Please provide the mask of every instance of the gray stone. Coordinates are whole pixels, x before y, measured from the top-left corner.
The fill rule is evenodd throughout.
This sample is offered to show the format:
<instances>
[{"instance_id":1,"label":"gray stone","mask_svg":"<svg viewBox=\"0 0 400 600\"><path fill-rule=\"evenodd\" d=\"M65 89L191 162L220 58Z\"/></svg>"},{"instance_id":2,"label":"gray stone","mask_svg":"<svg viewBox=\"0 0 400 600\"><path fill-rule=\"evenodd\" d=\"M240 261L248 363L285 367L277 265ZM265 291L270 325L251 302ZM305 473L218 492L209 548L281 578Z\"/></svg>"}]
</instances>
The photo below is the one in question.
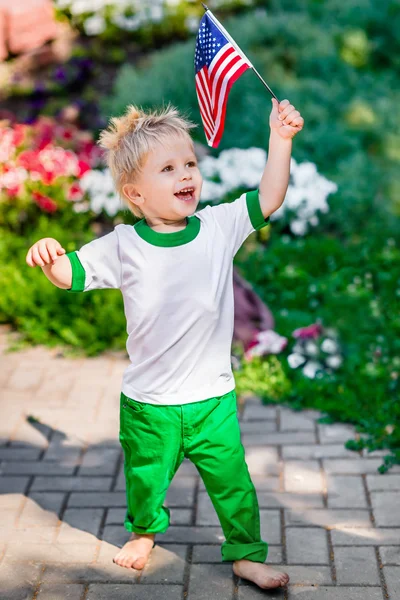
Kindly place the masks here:
<instances>
[{"instance_id":1,"label":"gray stone","mask_svg":"<svg viewBox=\"0 0 400 600\"><path fill-rule=\"evenodd\" d=\"M190 573L188 600L232 600L234 586L233 581L233 574L231 564L193 564Z\"/></svg>"},{"instance_id":2,"label":"gray stone","mask_svg":"<svg viewBox=\"0 0 400 600\"><path fill-rule=\"evenodd\" d=\"M60 477L56 477L36 476L30 491L85 491L89 492L94 491L109 491L112 483L112 477L76 477L72 476Z\"/></svg>"},{"instance_id":3,"label":"gray stone","mask_svg":"<svg viewBox=\"0 0 400 600\"><path fill-rule=\"evenodd\" d=\"M318 528L286 528L286 539L288 563L295 564L308 564L312 565L329 564L328 543L326 532Z\"/></svg>"},{"instance_id":4,"label":"gray stone","mask_svg":"<svg viewBox=\"0 0 400 600\"><path fill-rule=\"evenodd\" d=\"M267 445L275 445L298 444L316 444L316 437L315 433L306 431L306 432L274 432L262 434L242 434L242 442L245 447Z\"/></svg>"},{"instance_id":5,"label":"gray stone","mask_svg":"<svg viewBox=\"0 0 400 600\"><path fill-rule=\"evenodd\" d=\"M308 587L290 588L289 593L288 600L315 600L341 600L382 600L382 591L380 587L349 587L345 586L329 587L316 586L314 587Z\"/></svg>"},{"instance_id":6,"label":"gray stone","mask_svg":"<svg viewBox=\"0 0 400 600\"><path fill-rule=\"evenodd\" d=\"M186 563L187 546L181 545L171 545L167 547L161 547L157 545L152 552L149 560L142 572L140 581L147 584L154 583L183 584L184 575Z\"/></svg>"},{"instance_id":7,"label":"gray stone","mask_svg":"<svg viewBox=\"0 0 400 600\"><path fill-rule=\"evenodd\" d=\"M351 585L355 584L370 585L380 585L376 557L374 548L370 547L336 547L334 550L334 557L336 569L337 581L338 585Z\"/></svg>"},{"instance_id":8,"label":"gray stone","mask_svg":"<svg viewBox=\"0 0 400 600\"><path fill-rule=\"evenodd\" d=\"M182 587L175 585L156 585L152 584L146 585L141 585L119 584L116 583L112 584L90 584L86 600L153 600L157 599L168 600L177 600L181 598L182 594Z\"/></svg>"},{"instance_id":9,"label":"gray stone","mask_svg":"<svg viewBox=\"0 0 400 600\"><path fill-rule=\"evenodd\" d=\"M72 492L68 502L68 507L102 507L106 508L111 507L126 507L126 494L122 492Z\"/></svg>"},{"instance_id":10,"label":"gray stone","mask_svg":"<svg viewBox=\"0 0 400 600\"><path fill-rule=\"evenodd\" d=\"M389 526L400 527L400 496L399 492L391 491L386 491L384 492L372 492L370 495L376 524L378 527L383 526Z\"/></svg>"},{"instance_id":11,"label":"gray stone","mask_svg":"<svg viewBox=\"0 0 400 600\"><path fill-rule=\"evenodd\" d=\"M363 482L361 476L349 476L329 475L327 478L328 506L334 508L367 508L368 506Z\"/></svg>"},{"instance_id":12,"label":"gray stone","mask_svg":"<svg viewBox=\"0 0 400 600\"><path fill-rule=\"evenodd\" d=\"M400 567L392 566L387 566L383 568L383 574L388 588L389 596L391 600L398 600L400 597Z\"/></svg>"},{"instance_id":13,"label":"gray stone","mask_svg":"<svg viewBox=\"0 0 400 600\"><path fill-rule=\"evenodd\" d=\"M316 461L306 461L286 461L284 468L284 484L286 492L322 493L324 489L324 484L319 463Z\"/></svg>"},{"instance_id":14,"label":"gray stone","mask_svg":"<svg viewBox=\"0 0 400 600\"><path fill-rule=\"evenodd\" d=\"M220 544L225 540L221 527L216 527L170 526L166 533L157 535L157 539L162 543L184 543L188 544L205 543Z\"/></svg>"},{"instance_id":15,"label":"gray stone","mask_svg":"<svg viewBox=\"0 0 400 600\"><path fill-rule=\"evenodd\" d=\"M400 566L400 545L399 546L386 546L388 547L383 546L379 548L382 564L389 565L396 565ZM400 543L400 537L398 541Z\"/></svg>"},{"instance_id":16,"label":"gray stone","mask_svg":"<svg viewBox=\"0 0 400 600\"><path fill-rule=\"evenodd\" d=\"M84 585L80 584L53 585L49 584L44 584L40 586L40 590L37 599L40 600L81 600L84 590Z\"/></svg>"},{"instance_id":17,"label":"gray stone","mask_svg":"<svg viewBox=\"0 0 400 600\"><path fill-rule=\"evenodd\" d=\"M324 468L327 473L348 474L359 474L376 473L378 468L382 463L381 459L377 459L369 458L371 459L361 458L352 459L324 459L323 464Z\"/></svg>"},{"instance_id":18,"label":"gray stone","mask_svg":"<svg viewBox=\"0 0 400 600\"><path fill-rule=\"evenodd\" d=\"M315 431L315 421L312 415L310 416L305 412L299 412L284 408L280 408L280 431Z\"/></svg>"},{"instance_id":19,"label":"gray stone","mask_svg":"<svg viewBox=\"0 0 400 600\"><path fill-rule=\"evenodd\" d=\"M372 527L366 528L352 527L350 524L348 527L344 527L331 531L332 545L361 546L377 546L398 544L400 539L400 529L378 528Z\"/></svg>"},{"instance_id":20,"label":"gray stone","mask_svg":"<svg viewBox=\"0 0 400 600\"><path fill-rule=\"evenodd\" d=\"M378 475L367 475L367 486L370 491L381 491L400 490L400 475L380 474Z\"/></svg>"},{"instance_id":21,"label":"gray stone","mask_svg":"<svg viewBox=\"0 0 400 600\"><path fill-rule=\"evenodd\" d=\"M286 445L282 447L282 455L284 459L302 459L306 460L324 458L350 457L354 457L354 452L346 449L343 444L327 444L323 445L317 444L311 445Z\"/></svg>"},{"instance_id":22,"label":"gray stone","mask_svg":"<svg viewBox=\"0 0 400 600\"><path fill-rule=\"evenodd\" d=\"M372 527L369 511L358 510L330 509L314 509L312 510L289 510L285 511L286 519L286 525L300 525L304 524L317 526L334 528L355 527Z\"/></svg>"}]
</instances>

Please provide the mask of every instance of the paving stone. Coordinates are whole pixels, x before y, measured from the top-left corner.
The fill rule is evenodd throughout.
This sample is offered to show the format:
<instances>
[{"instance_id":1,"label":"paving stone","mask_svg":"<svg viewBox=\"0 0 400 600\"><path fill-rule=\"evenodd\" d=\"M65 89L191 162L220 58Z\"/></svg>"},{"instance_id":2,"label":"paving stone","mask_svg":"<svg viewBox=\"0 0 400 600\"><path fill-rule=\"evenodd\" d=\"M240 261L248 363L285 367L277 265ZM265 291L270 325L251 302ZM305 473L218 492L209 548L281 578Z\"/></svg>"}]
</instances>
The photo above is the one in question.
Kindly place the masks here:
<instances>
[{"instance_id":1,"label":"paving stone","mask_svg":"<svg viewBox=\"0 0 400 600\"><path fill-rule=\"evenodd\" d=\"M193 564L190 571L188 600L210 600L211 597L214 600L232 600L233 590L234 589L232 568L231 564L211 564L205 565L197 564Z\"/></svg>"},{"instance_id":2,"label":"paving stone","mask_svg":"<svg viewBox=\"0 0 400 600\"><path fill-rule=\"evenodd\" d=\"M30 480L30 476L0 476L0 494L11 494L19 493L24 494L27 488L28 484Z\"/></svg>"},{"instance_id":3,"label":"paving stone","mask_svg":"<svg viewBox=\"0 0 400 600\"><path fill-rule=\"evenodd\" d=\"M334 549L334 557L336 569L337 583L340 585L351 585L355 584L372 585L379 585L380 583L375 552L374 548L370 547L338 547Z\"/></svg>"},{"instance_id":4,"label":"paving stone","mask_svg":"<svg viewBox=\"0 0 400 600\"><path fill-rule=\"evenodd\" d=\"M244 446L247 447L253 446L295 444L316 444L316 437L315 433L306 431L306 432L274 432L262 434L243 434L241 439Z\"/></svg>"},{"instance_id":5,"label":"paving stone","mask_svg":"<svg viewBox=\"0 0 400 600\"><path fill-rule=\"evenodd\" d=\"M79 470L79 475L114 475L116 470L121 451L118 449L102 447L98 448L92 446L85 454L82 460L81 466Z\"/></svg>"},{"instance_id":6,"label":"paving stone","mask_svg":"<svg viewBox=\"0 0 400 600\"><path fill-rule=\"evenodd\" d=\"M323 459L323 464L324 468L327 473L348 474L359 474L376 473L378 468L383 462L379 459L373 459L360 458L356 459Z\"/></svg>"},{"instance_id":7,"label":"paving stone","mask_svg":"<svg viewBox=\"0 0 400 600\"><path fill-rule=\"evenodd\" d=\"M246 421L240 423L240 429L242 434L263 434L267 432L276 432L277 428L276 421L266 421L259 420L261 421Z\"/></svg>"},{"instance_id":8,"label":"paving stone","mask_svg":"<svg viewBox=\"0 0 400 600\"><path fill-rule=\"evenodd\" d=\"M317 585L332 584L330 567L324 566L314 566L292 565L283 565L278 570L288 573L290 578L289 585L297 584L302 585ZM249 581L240 578L239 583L240 586L248 586L253 587ZM282 588L281 590L281 598L283 598Z\"/></svg>"},{"instance_id":9,"label":"paving stone","mask_svg":"<svg viewBox=\"0 0 400 600\"><path fill-rule=\"evenodd\" d=\"M106 508L111 507L126 507L126 497L125 493L121 492L72 492L68 502L68 507L102 507Z\"/></svg>"},{"instance_id":10,"label":"paving stone","mask_svg":"<svg viewBox=\"0 0 400 600\"><path fill-rule=\"evenodd\" d=\"M222 559L220 545L206 545L208 544L201 545L197 544L193 546L192 563L220 563ZM269 544L267 560L268 564L280 564L282 561L282 547L277 545L271 545Z\"/></svg>"},{"instance_id":11,"label":"paving stone","mask_svg":"<svg viewBox=\"0 0 400 600\"><path fill-rule=\"evenodd\" d=\"M371 475L367 475L366 477L368 489L372 492L373 491L381 491L400 490L400 475L392 475L385 473L387 474Z\"/></svg>"},{"instance_id":12,"label":"paving stone","mask_svg":"<svg viewBox=\"0 0 400 600\"><path fill-rule=\"evenodd\" d=\"M128 584L90 584L86 600L154 600L159 598L165 600L177 600L181 598L182 594L182 587L175 585L142 585L132 586Z\"/></svg>"},{"instance_id":13,"label":"paving stone","mask_svg":"<svg viewBox=\"0 0 400 600\"><path fill-rule=\"evenodd\" d=\"M36 476L31 487L31 491L85 491L89 492L94 491L109 491L112 483L112 477L81 477L77 476L55 477Z\"/></svg>"},{"instance_id":14,"label":"paving stone","mask_svg":"<svg viewBox=\"0 0 400 600\"><path fill-rule=\"evenodd\" d=\"M171 545L167 548L155 547L152 552L149 560L142 572L141 583L147 583L145 584L156 583L183 584L184 575L186 563L187 546L181 545Z\"/></svg>"},{"instance_id":15,"label":"paving stone","mask_svg":"<svg viewBox=\"0 0 400 600\"><path fill-rule=\"evenodd\" d=\"M63 515L63 521L61 525L57 539L58 542L63 543L75 538L74 530L84 534L88 533L94 536L98 535L104 512L104 509L100 508L82 509L74 509L68 508Z\"/></svg>"},{"instance_id":16,"label":"paving stone","mask_svg":"<svg viewBox=\"0 0 400 600\"><path fill-rule=\"evenodd\" d=\"M33 563L13 562L5 558L0 565L0 588L1 598L5 600L31 600L40 577L42 566L39 562Z\"/></svg>"},{"instance_id":17,"label":"paving stone","mask_svg":"<svg viewBox=\"0 0 400 600\"><path fill-rule=\"evenodd\" d=\"M322 494L309 493L309 494L278 492L258 492L257 496L260 508L287 508L297 509L316 507L323 508L324 506Z\"/></svg>"},{"instance_id":18,"label":"paving stone","mask_svg":"<svg viewBox=\"0 0 400 600\"><path fill-rule=\"evenodd\" d=\"M286 461L284 468L284 486L286 491L289 492L322 493L324 489L324 484L319 463L316 461Z\"/></svg>"},{"instance_id":19,"label":"paving stone","mask_svg":"<svg viewBox=\"0 0 400 600\"><path fill-rule=\"evenodd\" d=\"M330 444L340 442L346 443L345 442L350 439L354 439L355 433L354 426L350 425L342 424L317 424L318 433L321 444Z\"/></svg>"},{"instance_id":20,"label":"paving stone","mask_svg":"<svg viewBox=\"0 0 400 600\"><path fill-rule=\"evenodd\" d=\"M43 544L35 542L28 543L22 542L11 542L7 545L5 557L11 561L33 562L34 561L46 563L54 562L59 563L71 563L75 562L90 563L94 558L98 547L100 543L96 538L90 543L76 543L78 544L65 543L61 544L57 543L49 544Z\"/></svg>"},{"instance_id":21,"label":"paving stone","mask_svg":"<svg viewBox=\"0 0 400 600\"><path fill-rule=\"evenodd\" d=\"M49 493L47 497L43 497L35 498L34 496L27 498L23 508L16 524L16 527L21 528L40 526L56 526L58 523L58 514L63 501L63 495Z\"/></svg>"},{"instance_id":22,"label":"paving stone","mask_svg":"<svg viewBox=\"0 0 400 600\"><path fill-rule=\"evenodd\" d=\"M397 600L400 596L400 567L391 566L387 566L383 568L383 573L387 586L389 594L390 600Z\"/></svg>"},{"instance_id":23,"label":"paving stone","mask_svg":"<svg viewBox=\"0 0 400 600\"><path fill-rule=\"evenodd\" d=\"M314 431L315 427L315 421L312 415L308 415L306 411L300 412L295 411L285 408L280 407L280 431Z\"/></svg>"},{"instance_id":24,"label":"paving stone","mask_svg":"<svg viewBox=\"0 0 400 600\"><path fill-rule=\"evenodd\" d=\"M260 514L261 536L268 544L281 544L282 540L281 533L281 528L280 511L276 510L260 510Z\"/></svg>"},{"instance_id":25,"label":"paving stone","mask_svg":"<svg viewBox=\"0 0 400 600\"><path fill-rule=\"evenodd\" d=\"M400 496L399 492L391 491L385 491L383 492L371 492L370 496L374 514L375 522L378 527L383 526L389 526L400 527Z\"/></svg>"},{"instance_id":26,"label":"paving stone","mask_svg":"<svg viewBox=\"0 0 400 600\"><path fill-rule=\"evenodd\" d=\"M332 508L343 508L347 507L358 508L367 508L368 506L363 482L361 476L350 476L328 475L327 480L328 506Z\"/></svg>"},{"instance_id":27,"label":"paving stone","mask_svg":"<svg viewBox=\"0 0 400 600\"><path fill-rule=\"evenodd\" d=\"M389 565L400 565L400 545L396 546L386 546L388 547L383 546L379 547L382 564ZM399 539L399 545L400 543L400 537Z\"/></svg>"},{"instance_id":28,"label":"paving stone","mask_svg":"<svg viewBox=\"0 0 400 600\"><path fill-rule=\"evenodd\" d=\"M266 420L276 420L276 412L277 410L275 406L268 406L261 403L258 398L254 402L246 401L245 406L242 417L242 421L257 420L255 421Z\"/></svg>"},{"instance_id":29,"label":"paving stone","mask_svg":"<svg viewBox=\"0 0 400 600\"><path fill-rule=\"evenodd\" d=\"M288 600L314 600L382 600L382 592L381 588L375 587L344 587L346 586L328 587L317 586L313 587L309 587L289 588L289 593Z\"/></svg>"},{"instance_id":30,"label":"paving stone","mask_svg":"<svg viewBox=\"0 0 400 600\"><path fill-rule=\"evenodd\" d=\"M245 586L241 585L238 590L238 600L266 600L268 597L268 600L283 600L283 592L282 588L274 590L270 590L267 592L261 589L256 586Z\"/></svg>"},{"instance_id":31,"label":"paving stone","mask_svg":"<svg viewBox=\"0 0 400 600\"><path fill-rule=\"evenodd\" d=\"M286 533L286 540L288 564L308 564L312 565L329 564L329 559L327 533L323 530L316 528L287 528Z\"/></svg>"},{"instance_id":32,"label":"paving stone","mask_svg":"<svg viewBox=\"0 0 400 600\"><path fill-rule=\"evenodd\" d=\"M4 462L1 467L1 473L13 475L43 475L47 476L54 475L72 475L75 467L73 466L69 466L57 463L47 462L25 461L27 462Z\"/></svg>"},{"instance_id":33,"label":"paving stone","mask_svg":"<svg viewBox=\"0 0 400 600\"><path fill-rule=\"evenodd\" d=\"M197 480L195 478L186 476L180 477L175 477L169 487L166 498L166 505L169 507L191 507L194 501L194 494Z\"/></svg>"},{"instance_id":34,"label":"paving stone","mask_svg":"<svg viewBox=\"0 0 400 600\"><path fill-rule=\"evenodd\" d=\"M377 546L398 544L400 539L400 529L384 528L373 528L375 527L364 528L352 527L350 524L348 527L332 530L331 535L333 545L360 546Z\"/></svg>"},{"instance_id":35,"label":"paving stone","mask_svg":"<svg viewBox=\"0 0 400 600\"><path fill-rule=\"evenodd\" d=\"M300 525L305 524L331 528L356 527L369 527L372 525L368 511L357 510L321 509L315 509L311 510L285 510L286 525Z\"/></svg>"},{"instance_id":36,"label":"paving stone","mask_svg":"<svg viewBox=\"0 0 400 600\"><path fill-rule=\"evenodd\" d=\"M19 462L22 461L37 461L38 458L43 449L39 448L24 448L8 447L0 448L0 460L4 460L8 462L15 461Z\"/></svg>"},{"instance_id":37,"label":"paving stone","mask_svg":"<svg viewBox=\"0 0 400 600\"><path fill-rule=\"evenodd\" d=\"M310 445L286 445L282 447L282 457L285 459L302 459L306 460L323 458L354 457L354 452L346 449L343 444L326 444L324 445L316 444Z\"/></svg>"},{"instance_id":38,"label":"paving stone","mask_svg":"<svg viewBox=\"0 0 400 600\"><path fill-rule=\"evenodd\" d=\"M29 544L33 543L46 544L51 544L55 541L58 530L57 525L53 526L34 526L23 528L12 528L5 530L1 529L1 535L4 540L10 542L18 542L22 544Z\"/></svg>"},{"instance_id":39,"label":"paving stone","mask_svg":"<svg viewBox=\"0 0 400 600\"><path fill-rule=\"evenodd\" d=\"M37 491L29 493L29 500L37 503L42 509L56 513L58 516L65 502L66 494L62 492L35 492Z\"/></svg>"},{"instance_id":40,"label":"paving stone","mask_svg":"<svg viewBox=\"0 0 400 600\"><path fill-rule=\"evenodd\" d=\"M84 590L84 585L80 584L54 585L46 584L40 585L40 590L37 596L37 600L81 600Z\"/></svg>"},{"instance_id":41,"label":"paving stone","mask_svg":"<svg viewBox=\"0 0 400 600\"><path fill-rule=\"evenodd\" d=\"M245 453L245 458L251 477L256 476L261 476L266 477L271 476L275 476L279 474L279 462L277 449L270 447L249 447Z\"/></svg>"},{"instance_id":42,"label":"paving stone","mask_svg":"<svg viewBox=\"0 0 400 600\"><path fill-rule=\"evenodd\" d=\"M157 539L162 543L168 542L175 543L184 543L188 544L205 543L222 544L225 538L224 538L221 527L214 527L174 526L170 526L166 533L157 535Z\"/></svg>"}]
</instances>

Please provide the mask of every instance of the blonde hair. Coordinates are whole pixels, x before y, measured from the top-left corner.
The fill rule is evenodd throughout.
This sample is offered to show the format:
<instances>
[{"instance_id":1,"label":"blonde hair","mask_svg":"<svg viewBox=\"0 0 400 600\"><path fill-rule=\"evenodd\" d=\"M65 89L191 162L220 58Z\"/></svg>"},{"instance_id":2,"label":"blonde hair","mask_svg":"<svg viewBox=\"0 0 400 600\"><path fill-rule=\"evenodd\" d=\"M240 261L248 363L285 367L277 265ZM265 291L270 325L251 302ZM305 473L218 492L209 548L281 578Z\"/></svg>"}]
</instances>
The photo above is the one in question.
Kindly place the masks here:
<instances>
[{"instance_id":1,"label":"blonde hair","mask_svg":"<svg viewBox=\"0 0 400 600\"><path fill-rule=\"evenodd\" d=\"M109 126L101 132L98 143L106 152L106 160L114 181L118 193L134 215L140 218L144 217L142 211L126 197L123 191L123 186L127 183L134 183L138 174L141 173L148 153L153 150L157 143L171 141L171 139L183 138L190 143L193 149L194 144L189 132L196 124L188 120L185 116L181 116L176 108L169 104L164 108L147 112L132 105L128 106L124 115L120 117L114 117L110 119Z\"/></svg>"}]
</instances>

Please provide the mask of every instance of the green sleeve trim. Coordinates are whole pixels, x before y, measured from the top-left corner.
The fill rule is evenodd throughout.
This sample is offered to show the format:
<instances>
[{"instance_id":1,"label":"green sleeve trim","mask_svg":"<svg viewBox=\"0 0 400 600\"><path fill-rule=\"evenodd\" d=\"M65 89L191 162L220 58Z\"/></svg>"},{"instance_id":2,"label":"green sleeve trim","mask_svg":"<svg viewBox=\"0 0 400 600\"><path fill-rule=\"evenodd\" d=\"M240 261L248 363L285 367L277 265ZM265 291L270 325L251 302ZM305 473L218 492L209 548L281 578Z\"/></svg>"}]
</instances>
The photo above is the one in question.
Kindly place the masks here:
<instances>
[{"instance_id":1,"label":"green sleeve trim","mask_svg":"<svg viewBox=\"0 0 400 600\"><path fill-rule=\"evenodd\" d=\"M66 254L66 255L70 261L72 269L72 284L71 288L66 290L68 292L83 292L85 287L85 272L84 268L81 263L76 252L71 252Z\"/></svg>"},{"instance_id":2,"label":"green sleeve trim","mask_svg":"<svg viewBox=\"0 0 400 600\"><path fill-rule=\"evenodd\" d=\"M271 223L269 217L265 218L262 212L260 204L259 193L259 189L246 193L246 202L249 215L250 219L252 225L255 230L258 230Z\"/></svg>"}]
</instances>

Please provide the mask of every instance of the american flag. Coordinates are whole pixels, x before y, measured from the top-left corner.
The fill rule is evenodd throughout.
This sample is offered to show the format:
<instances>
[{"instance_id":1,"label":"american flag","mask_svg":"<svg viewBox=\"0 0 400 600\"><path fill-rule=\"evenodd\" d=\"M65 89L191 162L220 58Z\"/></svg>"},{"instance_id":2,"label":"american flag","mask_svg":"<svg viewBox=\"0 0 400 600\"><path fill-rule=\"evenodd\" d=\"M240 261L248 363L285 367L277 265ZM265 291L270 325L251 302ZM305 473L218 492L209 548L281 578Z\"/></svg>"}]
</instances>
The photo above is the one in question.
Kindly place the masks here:
<instances>
[{"instance_id":1,"label":"american flag","mask_svg":"<svg viewBox=\"0 0 400 600\"><path fill-rule=\"evenodd\" d=\"M233 84L247 69L253 66L240 50L226 31L208 9L201 19L197 36L194 62L195 70L195 85L201 116L208 145L212 147L217 147L221 139L224 128L226 107L229 91Z\"/></svg>"}]
</instances>

